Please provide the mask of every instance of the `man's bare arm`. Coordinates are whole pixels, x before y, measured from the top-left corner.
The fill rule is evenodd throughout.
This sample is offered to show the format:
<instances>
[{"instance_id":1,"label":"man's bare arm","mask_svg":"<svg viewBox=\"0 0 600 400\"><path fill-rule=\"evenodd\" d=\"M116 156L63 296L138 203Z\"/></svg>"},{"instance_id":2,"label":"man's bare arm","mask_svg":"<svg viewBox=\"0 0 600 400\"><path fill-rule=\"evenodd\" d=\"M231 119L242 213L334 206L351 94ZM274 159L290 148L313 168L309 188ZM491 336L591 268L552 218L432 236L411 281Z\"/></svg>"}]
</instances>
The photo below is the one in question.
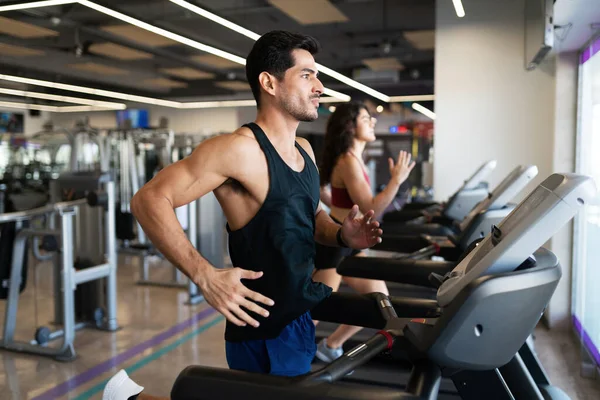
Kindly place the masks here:
<instances>
[{"instance_id":1,"label":"man's bare arm","mask_svg":"<svg viewBox=\"0 0 600 400\"><path fill-rule=\"evenodd\" d=\"M162 170L136 193L131 202L132 213L140 224L151 241L167 259L194 281L200 280L207 272L211 266L196 250L188 240L175 214L174 209L196 200L222 184L226 179L219 165L211 154L213 149L220 147L218 141L208 141L201 144L190 157L168 166Z\"/></svg>"},{"instance_id":2,"label":"man's bare arm","mask_svg":"<svg viewBox=\"0 0 600 400\"><path fill-rule=\"evenodd\" d=\"M320 199L323 204L330 208L332 207L332 196L331 191L329 185L322 185L320 191Z\"/></svg>"},{"instance_id":3,"label":"man's bare arm","mask_svg":"<svg viewBox=\"0 0 600 400\"><path fill-rule=\"evenodd\" d=\"M270 305L274 303L271 300L246 288L241 284L240 279L258 279L263 273L242 270L238 268L219 270L213 268L207 260L198 253L188 240L176 216L174 209L194 201L218 187L235 172L237 154L238 140L244 140L237 135L225 135L205 141L188 157L163 169L149 182L138 191L131 201L132 212L148 237L164 256L201 288L207 301L232 322L241 325L248 323L258 326L256 321L240 308L241 305L266 317L269 313L245 297Z\"/></svg>"},{"instance_id":4,"label":"man's bare arm","mask_svg":"<svg viewBox=\"0 0 600 400\"><path fill-rule=\"evenodd\" d=\"M337 235L342 226L331 219L331 217L319 206L315 218L315 241L323 245L328 246L334 247L340 245L337 240Z\"/></svg>"}]
</instances>

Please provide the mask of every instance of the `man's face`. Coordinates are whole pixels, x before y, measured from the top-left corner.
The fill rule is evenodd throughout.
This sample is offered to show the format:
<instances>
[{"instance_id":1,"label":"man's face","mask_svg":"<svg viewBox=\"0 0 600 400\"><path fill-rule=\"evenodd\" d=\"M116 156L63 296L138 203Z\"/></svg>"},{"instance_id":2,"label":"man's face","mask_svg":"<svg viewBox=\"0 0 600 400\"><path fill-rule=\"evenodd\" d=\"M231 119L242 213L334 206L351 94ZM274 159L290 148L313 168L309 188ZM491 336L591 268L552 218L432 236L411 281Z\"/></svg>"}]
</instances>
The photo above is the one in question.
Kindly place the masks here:
<instances>
[{"instance_id":1,"label":"man's face","mask_svg":"<svg viewBox=\"0 0 600 400\"><path fill-rule=\"evenodd\" d=\"M279 83L280 90L277 95L277 100L282 108L299 121L308 122L315 121L318 117L319 97L323 92L324 88L318 77L318 73L315 61L312 55L306 50L297 49L292 52L292 56L295 62L293 67L289 68L285 73L284 77Z\"/></svg>"}]
</instances>

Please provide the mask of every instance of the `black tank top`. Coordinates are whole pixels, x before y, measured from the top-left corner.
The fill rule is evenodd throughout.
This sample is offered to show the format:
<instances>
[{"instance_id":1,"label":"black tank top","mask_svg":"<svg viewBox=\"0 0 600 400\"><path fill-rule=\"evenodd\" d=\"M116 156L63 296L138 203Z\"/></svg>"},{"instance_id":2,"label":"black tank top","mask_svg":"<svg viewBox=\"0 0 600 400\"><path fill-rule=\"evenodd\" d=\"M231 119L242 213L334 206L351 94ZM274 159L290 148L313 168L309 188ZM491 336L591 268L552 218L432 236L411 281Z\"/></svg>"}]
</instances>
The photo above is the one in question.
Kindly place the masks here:
<instances>
[{"instance_id":1,"label":"black tank top","mask_svg":"<svg viewBox=\"0 0 600 400\"><path fill-rule=\"evenodd\" d=\"M318 171L312 160L297 142L296 146L304 159L305 166L301 172L294 171L285 163L271 143L262 129L255 123L243 125L251 129L266 157L269 175L269 187L265 201L255 216L243 228L233 231L227 226L229 237L229 252L233 266L255 271L264 271L263 277L255 280L243 280L243 284L250 289L274 300L275 305L271 307L259 304L270 312L270 316L266 318L252 312L248 313L261 324L258 328L249 326L239 327L227 321L225 336L226 341L239 341L276 338L284 327L330 295L331 288L321 283L313 282L311 276L314 268L315 246L314 236L315 230L315 212L318 205L320 194Z\"/></svg>"}]
</instances>

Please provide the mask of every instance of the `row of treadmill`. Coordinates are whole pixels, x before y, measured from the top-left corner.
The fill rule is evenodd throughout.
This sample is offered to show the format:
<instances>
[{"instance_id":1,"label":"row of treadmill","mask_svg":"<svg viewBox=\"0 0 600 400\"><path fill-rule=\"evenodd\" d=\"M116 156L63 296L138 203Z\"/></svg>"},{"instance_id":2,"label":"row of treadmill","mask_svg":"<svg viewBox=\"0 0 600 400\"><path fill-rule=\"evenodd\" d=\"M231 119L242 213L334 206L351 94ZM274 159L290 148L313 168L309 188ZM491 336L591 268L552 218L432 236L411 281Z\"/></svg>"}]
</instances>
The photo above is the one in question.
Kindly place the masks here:
<instances>
[{"instance_id":1,"label":"row of treadmill","mask_svg":"<svg viewBox=\"0 0 600 400\"><path fill-rule=\"evenodd\" d=\"M556 255L542 246L596 195L596 185L590 177L566 173L551 174L529 193L521 193L538 173L536 166L518 166L491 192L483 181L497 164L492 161L482 166L447 202L438 204L412 204L383 216L383 241L369 252L369 257L348 257L336 268L342 276L386 280L390 293L389 297L378 292L361 296L343 287L312 310L312 317L320 322L317 328L317 340L328 336L341 323L365 328L348 342L343 356L329 364L314 363L311 373L296 377L284 377L202 366L189 366L180 373L171 390L172 400L231 399L288 399L292 400L327 399L369 400L378 399L487 399L570 399L563 391L552 385L536 355L532 335L561 278L561 267ZM510 204L516 195L524 199L519 204Z\"/></svg>"}]
</instances>

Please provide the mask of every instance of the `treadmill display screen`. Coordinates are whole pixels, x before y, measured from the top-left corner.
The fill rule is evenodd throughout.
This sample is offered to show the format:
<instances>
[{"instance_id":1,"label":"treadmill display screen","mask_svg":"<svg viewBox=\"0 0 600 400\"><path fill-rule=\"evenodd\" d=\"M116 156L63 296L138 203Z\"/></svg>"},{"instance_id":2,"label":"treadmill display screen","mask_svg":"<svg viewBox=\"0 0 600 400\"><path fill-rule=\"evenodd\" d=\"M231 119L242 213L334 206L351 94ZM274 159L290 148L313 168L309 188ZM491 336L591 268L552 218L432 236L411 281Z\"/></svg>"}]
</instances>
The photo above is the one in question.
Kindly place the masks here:
<instances>
[{"instance_id":1,"label":"treadmill display screen","mask_svg":"<svg viewBox=\"0 0 600 400\"><path fill-rule=\"evenodd\" d=\"M597 247L600 242L600 195L585 206L576 217L574 228L573 249L572 318L574 328L579 335L582 345L591 358L600 366L600 311L600 291L597 286L600 281L600 252ZM600 113L600 37L596 37L583 51L580 56L578 107L578 130L576 172L593 177L596 183L600 183Z\"/></svg>"},{"instance_id":2,"label":"treadmill display screen","mask_svg":"<svg viewBox=\"0 0 600 400\"><path fill-rule=\"evenodd\" d=\"M502 237L506 236L525 220L529 214L541 204L549 195L555 196L546 189L538 186L533 192L500 223L498 225L498 229L502 233ZM531 255L529 253L517 254L514 252L502 254L502 257L494 262L495 267L501 266L504 268L516 268ZM478 264L491 250L495 246L494 241L487 240L477 247L477 252L469 262L466 272L468 272Z\"/></svg>"}]
</instances>

